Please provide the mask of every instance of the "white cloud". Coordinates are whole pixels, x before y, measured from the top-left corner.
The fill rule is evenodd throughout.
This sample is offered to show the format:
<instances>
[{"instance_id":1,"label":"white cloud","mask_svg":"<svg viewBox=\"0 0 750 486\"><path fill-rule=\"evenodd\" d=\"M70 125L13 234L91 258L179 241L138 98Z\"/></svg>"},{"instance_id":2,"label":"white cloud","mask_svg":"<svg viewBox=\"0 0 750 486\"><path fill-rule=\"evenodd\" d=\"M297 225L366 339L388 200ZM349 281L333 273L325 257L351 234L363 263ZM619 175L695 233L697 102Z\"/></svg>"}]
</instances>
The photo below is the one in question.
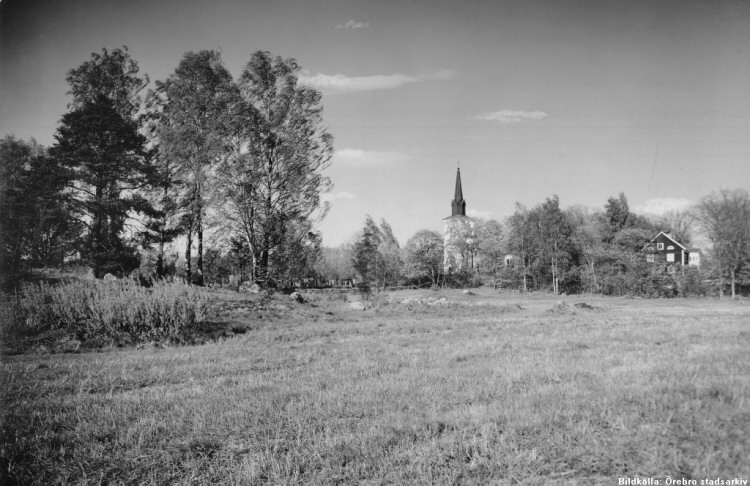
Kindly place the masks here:
<instances>
[{"instance_id":1,"label":"white cloud","mask_svg":"<svg viewBox=\"0 0 750 486\"><path fill-rule=\"evenodd\" d=\"M325 193L321 194L321 200L325 202L330 202L339 199L343 199L350 200L356 198L356 195L345 191L341 191L336 193Z\"/></svg>"},{"instance_id":2,"label":"white cloud","mask_svg":"<svg viewBox=\"0 0 750 486\"><path fill-rule=\"evenodd\" d=\"M633 209L634 213L649 214L657 216L661 216L670 211L677 211L684 210L690 207L693 203L688 199L684 198L656 197L648 200L641 204L634 207Z\"/></svg>"},{"instance_id":3,"label":"white cloud","mask_svg":"<svg viewBox=\"0 0 750 486\"><path fill-rule=\"evenodd\" d=\"M486 113L478 115L477 118L481 120L492 121L496 121L502 123L512 123L519 122L525 119L538 120L548 116L547 113L540 111L522 111L516 110L504 109L499 111L490 113Z\"/></svg>"},{"instance_id":4,"label":"white cloud","mask_svg":"<svg viewBox=\"0 0 750 486\"><path fill-rule=\"evenodd\" d=\"M365 76L349 76L342 74L329 75L320 73L314 75L308 72L303 72L298 79L300 84L307 85L319 89L343 92L363 91L396 88L405 84L433 80L449 79L453 74L451 71L440 71L436 73L415 76L400 74L379 75Z\"/></svg>"},{"instance_id":5,"label":"white cloud","mask_svg":"<svg viewBox=\"0 0 750 486\"><path fill-rule=\"evenodd\" d=\"M353 20L349 20L344 24L339 24L334 27L337 29L353 29L351 30L368 28L370 23L366 22L358 22Z\"/></svg>"},{"instance_id":6,"label":"white cloud","mask_svg":"<svg viewBox=\"0 0 750 486\"><path fill-rule=\"evenodd\" d=\"M335 152L335 156L342 158L349 159L358 159L363 157L365 153L363 150L353 149L342 149Z\"/></svg>"},{"instance_id":7,"label":"white cloud","mask_svg":"<svg viewBox=\"0 0 750 486\"><path fill-rule=\"evenodd\" d=\"M467 209L466 212L469 217L483 219L488 219L494 214L490 211L486 211L474 209Z\"/></svg>"},{"instance_id":8,"label":"white cloud","mask_svg":"<svg viewBox=\"0 0 750 486\"><path fill-rule=\"evenodd\" d=\"M351 149L345 148L334 152L333 164L342 164L350 166L369 166L390 165L404 162L409 159L407 155L398 152L376 151L365 151L357 149Z\"/></svg>"}]
</instances>

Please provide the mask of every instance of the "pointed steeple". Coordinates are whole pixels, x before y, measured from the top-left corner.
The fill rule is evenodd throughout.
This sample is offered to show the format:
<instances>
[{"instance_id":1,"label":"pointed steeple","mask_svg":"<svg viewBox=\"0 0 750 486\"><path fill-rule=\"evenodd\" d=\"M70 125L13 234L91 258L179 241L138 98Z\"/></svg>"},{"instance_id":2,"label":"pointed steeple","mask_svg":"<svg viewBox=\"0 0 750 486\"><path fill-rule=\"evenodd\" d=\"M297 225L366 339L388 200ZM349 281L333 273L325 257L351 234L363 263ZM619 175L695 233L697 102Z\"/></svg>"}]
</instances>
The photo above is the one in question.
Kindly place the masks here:
<instances>
[{"instance_id":1,"label":"pointed steeple","mask_svg":"<svg viewBox=\"0 0 750 486\"><path fill-rule=\"evenodd\" d=\"M461 181L460 172L460 166L457 171L455 190L455 194L452 203L452 216L464 216L466 215L465 211L466 203L463 198Z\"/></svg>"}]
</instances>

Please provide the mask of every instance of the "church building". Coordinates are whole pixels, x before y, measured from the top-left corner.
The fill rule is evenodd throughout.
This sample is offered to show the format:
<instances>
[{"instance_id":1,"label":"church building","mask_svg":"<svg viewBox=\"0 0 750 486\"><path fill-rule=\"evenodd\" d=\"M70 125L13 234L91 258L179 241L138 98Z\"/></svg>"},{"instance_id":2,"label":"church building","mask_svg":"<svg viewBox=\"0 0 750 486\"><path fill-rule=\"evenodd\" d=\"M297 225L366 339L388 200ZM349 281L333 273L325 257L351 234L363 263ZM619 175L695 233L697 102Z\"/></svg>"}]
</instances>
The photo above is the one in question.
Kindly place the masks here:
<instances>
[{"instance_id":1,"label":"church building","mask_svg":"<svg viewBox=\"0 0 750 486\"><path fill-rule=\"evenodd\" d=\"M460 169L458 167L456 178L454 197L451 204L452 215L443 219L444 253L444 269L446 273L467 270L473 270L475 265L474 256L476 250L474 246L475 238L475 221L466 215L466 203L463 196Z\"/></svg>"}]
</instances>

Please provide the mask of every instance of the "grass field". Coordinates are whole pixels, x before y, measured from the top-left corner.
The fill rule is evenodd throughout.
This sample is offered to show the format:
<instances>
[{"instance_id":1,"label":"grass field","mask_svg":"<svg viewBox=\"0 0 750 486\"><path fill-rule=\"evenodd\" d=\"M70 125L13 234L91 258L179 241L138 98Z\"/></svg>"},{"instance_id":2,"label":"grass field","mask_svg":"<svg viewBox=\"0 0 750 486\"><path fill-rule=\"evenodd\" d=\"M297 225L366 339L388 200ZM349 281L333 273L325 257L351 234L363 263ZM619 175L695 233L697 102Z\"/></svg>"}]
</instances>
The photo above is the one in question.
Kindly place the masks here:
<instances>
[{"instance_id":1,"label":"grass field","mask_svg":"<svg viewBox=\"0 0 750 486\"><path fill-rule=\"evenodd\" d=\"M385 483L394 484L497 484L590 483L617 484L617 477L696 479L749 479L750 467L750 304L725 300L647 300L565 297L567 304L586 302L593 308L554 307L560 296L503 294L484 289L471 296L457 291L396 292L366 311L352 310L341 300L312 296L302 304L281 295L261 306L243 306L245 297L232 297L228 311L204 344L194 346L129 348L62 354L3 355L0 386L3 402L0 459L2 484L140 483L317 484ZM450 305L400 304L404 299L445 296Z\"/></svg>"}]
</instances>

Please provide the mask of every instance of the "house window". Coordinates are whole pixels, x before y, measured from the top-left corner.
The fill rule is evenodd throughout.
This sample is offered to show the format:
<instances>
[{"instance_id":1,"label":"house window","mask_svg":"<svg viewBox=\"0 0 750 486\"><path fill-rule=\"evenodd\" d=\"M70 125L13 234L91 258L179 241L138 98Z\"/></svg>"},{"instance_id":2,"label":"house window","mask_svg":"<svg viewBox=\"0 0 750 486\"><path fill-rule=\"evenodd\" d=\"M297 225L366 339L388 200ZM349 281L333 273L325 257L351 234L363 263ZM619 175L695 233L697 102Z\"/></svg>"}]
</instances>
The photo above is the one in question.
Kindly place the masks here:
<instances>
[{"instance_id":1,"label":"house window","mask_svg":"<svg viewBox=\"0 0 750 486\"><path fill-rule=\"evenodd\" d=\"M674 253L668 253L666 256L667 262L674 262L675 260L674 256L675 257Z\"/></svg>"},{"instance_id":2,"label":"house window","mask_svg":"<svg viewBox=\"0 0 750 486\"><path fill-rule=\"evenodd\" d=\"M653 263L654 261L654 255L652 254L648 254L647 257L647 262L649 263Z\"/></svg>"},{"instance_id":3,"label":"house window","mask_svg":"<svg viewBox=\"0 0 750 486\"><path fill-rule=\"evenodd\" d=\"M674 250L674 246L670 245L667 247L667 250Z\"/></svg>"},{"instance_id":4,"label":"house window","mask_svg":"<svg viewBox=\"0 0 750 486\"><path fill-rule=\"evenodd\" d=\"M664 243L657 243L657 250L664 250Z\"/></svg>"}]
</instances>

